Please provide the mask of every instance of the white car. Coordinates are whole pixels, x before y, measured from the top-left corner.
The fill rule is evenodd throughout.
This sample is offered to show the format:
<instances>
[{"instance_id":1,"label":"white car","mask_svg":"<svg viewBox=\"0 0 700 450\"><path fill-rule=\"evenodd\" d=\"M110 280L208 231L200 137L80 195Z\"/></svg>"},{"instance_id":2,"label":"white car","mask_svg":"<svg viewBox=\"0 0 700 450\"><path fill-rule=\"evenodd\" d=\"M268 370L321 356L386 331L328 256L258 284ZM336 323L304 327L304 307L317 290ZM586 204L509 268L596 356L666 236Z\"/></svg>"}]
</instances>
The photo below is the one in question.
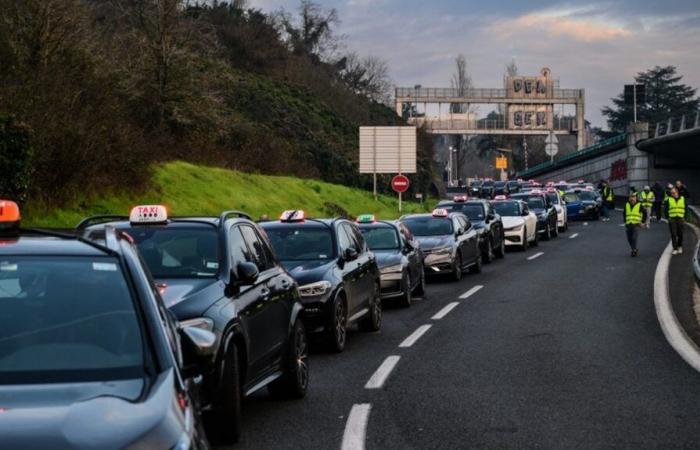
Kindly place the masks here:
<instances>
[{"instance_id":1,"label":"white car","mask_svg":"<svg viewBox=\"0 0 700 450\"><path fill-rule=\"evenodd\" d=\"M519 200L507 199L498 199L492 202L495 210L501 217L503 223L506 246L516 246L524 250L531 246L538 246L537 219L537 215L529 210L527 203Z\"/></svg>"},{"instance_id":2,"label":"white car","mask_svg":"<svg viewBox=\"0 0 700 450\"><path fill-rule=\"evenodd\" d=\"M566 205L557 189L553 188L548 188L546 192L547 197L554 205L555 209L557 213L557 224L559 231L564 232L568 230L568 221L567 210Z\"/></svg>"}]
</instances>

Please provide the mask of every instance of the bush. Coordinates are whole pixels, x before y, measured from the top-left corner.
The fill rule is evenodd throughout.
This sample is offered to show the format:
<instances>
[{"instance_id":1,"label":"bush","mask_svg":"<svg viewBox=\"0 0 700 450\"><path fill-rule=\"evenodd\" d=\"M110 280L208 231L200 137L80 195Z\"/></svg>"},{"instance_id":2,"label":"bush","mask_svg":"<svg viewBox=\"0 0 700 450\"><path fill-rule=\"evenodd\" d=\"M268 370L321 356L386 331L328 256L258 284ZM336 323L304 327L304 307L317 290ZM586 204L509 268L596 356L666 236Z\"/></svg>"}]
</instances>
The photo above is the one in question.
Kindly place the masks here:
<instances>
[{"instance_id":1,"label":"bush","mask_svg":"<svg viewBox=\"0 0 700 450\"><path fill-rule=\"evenodd\" d=\"M0 174L0 198L10 199L20 202L25 202L31 181L33 153L30 141L30 129L25 125L16 123L12 117L0 116Z\"/></svg>"}]
</instances>

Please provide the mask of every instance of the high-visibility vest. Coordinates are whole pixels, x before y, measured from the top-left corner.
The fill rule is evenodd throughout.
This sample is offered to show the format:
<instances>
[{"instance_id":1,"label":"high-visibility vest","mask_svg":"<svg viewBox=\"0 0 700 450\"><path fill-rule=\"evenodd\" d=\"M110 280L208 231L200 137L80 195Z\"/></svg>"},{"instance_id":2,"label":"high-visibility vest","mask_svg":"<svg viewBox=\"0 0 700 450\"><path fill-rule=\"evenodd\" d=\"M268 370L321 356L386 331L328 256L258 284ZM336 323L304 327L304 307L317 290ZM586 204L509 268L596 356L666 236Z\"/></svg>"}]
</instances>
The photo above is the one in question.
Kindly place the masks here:
<instances>
[{"instance_id":1,"label":"high-visibility vest","mask_svg":"<svg viewBox=\"0 0 700 450\"><path fill-rule=\"evenodd\" d=\"M677 199L671 196L668 199L669 208L668 210L670 218L685 218L685 198L681 196Z\"/></svg>"},{"instance_id":2,"label":"high-visibility vest","mask_svg":"<svg viewBox=\"0 0 700 450\"><path fill-rule=\"evenodd\" d=\"M605 200L610 202L614 200L614 196L613 191L609 186L607 186L603 188L603 195L605 199Z\"/></svg>"},{"instance_id":3,"label":"high-visibility vest","mask_svg":"<svg viewBox=\"0 0 700 450\"><path fill-rule=\"evenodd\" d=\"M637 203L633 206L627 201L625 208L625 223L628 225L634 225L641 224L642 220L641 204Z\"/></svg>"},{"instance_id":4,"label":"high-visibility vest","mask_svg":"<svg viewBox=\"0 0 700 450\"><path fill-rule=\"evenodd\" d=\"M649 191L650 192L642 191L640 195L641 202L643 207L647 208L652 206L655 200L655 196L653 192Z\"/></svg>"}]
</instances>

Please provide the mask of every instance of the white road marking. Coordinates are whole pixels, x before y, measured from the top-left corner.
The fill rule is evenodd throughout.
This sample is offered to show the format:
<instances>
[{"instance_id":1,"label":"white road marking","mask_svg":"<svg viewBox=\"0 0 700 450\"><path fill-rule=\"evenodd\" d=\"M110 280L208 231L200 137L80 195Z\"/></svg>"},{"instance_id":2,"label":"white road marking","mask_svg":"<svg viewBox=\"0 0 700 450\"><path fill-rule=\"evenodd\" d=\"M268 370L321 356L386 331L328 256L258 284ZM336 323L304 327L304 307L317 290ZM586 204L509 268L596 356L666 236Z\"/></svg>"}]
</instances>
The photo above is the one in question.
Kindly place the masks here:
<instances>
[{"instance_id":1,"label":"white road marking","mask_svg":"<svg viewBox=\"0 0 700 450\"><path fill-rule=\"evenodd\" d=\"M573 239L577 237L579 234L577 233L572 234L569 238L569 239Z\"/></svg>"},{"instance_id":2,"label":"white road marking","mask_svg":"<svg viewBox=\"0 0 700 450\"><path fill-rule=\"evenodd\" d=\"M462 299L466 299L483 288L483 285L477 285L475 286L466 292L459 296L461 297L458 298Z\"/></svg>"},{"instance_id":3,"label":"white road marking","mask_svg":"<svg viewBox=\"0 0 700 450\"><path fill-rule=\"evenodd\" d=\"M665 218L661 218L660 221L667 223L668 223L668 220Z\"/></svg>"},{"instance_id":4,"label":"white road marking","mask_svg":"<svg viewBox=\"0 0 700 450\"><path fill-rule=\"evenodd\" d=\"M619 224L618 226L623 227L627 224L621 223L623 224Z\"/></svg>"},{"instance_id":5,"label":"white road marking","mask_svg":"<svg viewBox=\"0 0 700 450\"><path fill-rule=\"evenodd\" d=\"M527 260L533 260L543 255L545 253L541 252L539 252L527 258Z\"/></svg>"},{"instance_id":6,"label":"white road marking","mask_svg":"<svg viewBox=\"0 0 700 450\"><path fill-rule=\"evenodd\" d=\"M406 348L410 347L415 344L416 341L432 327L432 325L426 324L419 327L410 335L398 346L401 348Z\"/></svg>"},{"instance_id":7,"label":"white road marking","mask_svg":"<svg viewBox=\"0 0 700 450\"><path fill-rule=\"evenodd\" d=\"M364 404L357 404L353 405L347 420L344 432L341 446L341 450L364 450L365 446L365 442L366 430L371 409L371 404L366 403Z\"/></svg>"},{"instance_id":8,"label":"white road marking","mask_svg":"<svg viewBox=\"0 0 700 450\"><path fill-rule=\"evenodd\" d=\"M448 304L438 312L431 318L434 320L439 320L446 316L448 313L458 305L459 305L459 302L452 302Z\"/></svg>"},{"instance_id":9,"label":"white road marking","mask_svg":"<svg viewBox=\"0 0 700 450\"><path fill-rule=\"evenodd\" d=\"M584 226L588 226L588 222L584 222L583 224Z\"/></svg>"},{"instance_id":10,"label":"white road marking","mask_svg":"<svg viewBox=\"0 0 700 450\"><path fill-rule=\"evenodd\" d=\"M367 389L377 389L381 388L384 384L386 380L400 359L400 356L394 355L387 357L370 378L364 387Z\"/></svg>"}]
</instances>

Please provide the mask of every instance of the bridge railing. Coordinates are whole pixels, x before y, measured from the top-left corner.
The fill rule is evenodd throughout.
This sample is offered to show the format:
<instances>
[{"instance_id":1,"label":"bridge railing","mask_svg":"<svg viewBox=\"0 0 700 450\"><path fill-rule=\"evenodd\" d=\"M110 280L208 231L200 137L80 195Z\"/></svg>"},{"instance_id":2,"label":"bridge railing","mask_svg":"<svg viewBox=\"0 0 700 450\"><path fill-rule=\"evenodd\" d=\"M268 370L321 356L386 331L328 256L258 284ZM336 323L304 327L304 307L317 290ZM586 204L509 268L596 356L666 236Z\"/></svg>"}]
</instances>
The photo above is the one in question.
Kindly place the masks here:
<instances>
[{"instance_id":1,"label":"bridge railing","mask_svg":"<svg viewBox=\"0 0 700 450\"><path fill-rule=\"evenodd\" d=\"M507 99L507 90L500 88L493 89L489 88L458 89L454 88L438 88L422 87L418 88L402 87L395 88L395 95L397 99L414 99L418 98L432 100L440 100L460 98L480 98L503 99ZM552 90L552 98L565 99L575 99L583 97L583 89L562 89L556 88Z\"/></svg>"},{"instance_id":2,"label":"bridge railing","mask_svg":"<svg viewBox=\"0 0 700 450\"><path fill-rule=\"evenodd\" d=\"M694 112L696 113L671 117L667 120L656 123L652 128L651 138L660 137L688 130L700 128L700 111Z\"/></svg>"},{"instance_id":3,"label":"bridge railing","mask_svg":"<svg viewBox=\"0 0 700 450\"><path fill-rule=\"evenodd\" d=\"M509 126L505 119L458 119L421 117L407 119L409 124L415 124L419 126L425 125L428 130L516 130L520 129L525 130L530 130L545 129L541 127L534 127L514 128ZM572 118L563 118L553 120L553 131L564 131L573 132L577 128L576 120Z\"/></svg>"}]
</instances>

